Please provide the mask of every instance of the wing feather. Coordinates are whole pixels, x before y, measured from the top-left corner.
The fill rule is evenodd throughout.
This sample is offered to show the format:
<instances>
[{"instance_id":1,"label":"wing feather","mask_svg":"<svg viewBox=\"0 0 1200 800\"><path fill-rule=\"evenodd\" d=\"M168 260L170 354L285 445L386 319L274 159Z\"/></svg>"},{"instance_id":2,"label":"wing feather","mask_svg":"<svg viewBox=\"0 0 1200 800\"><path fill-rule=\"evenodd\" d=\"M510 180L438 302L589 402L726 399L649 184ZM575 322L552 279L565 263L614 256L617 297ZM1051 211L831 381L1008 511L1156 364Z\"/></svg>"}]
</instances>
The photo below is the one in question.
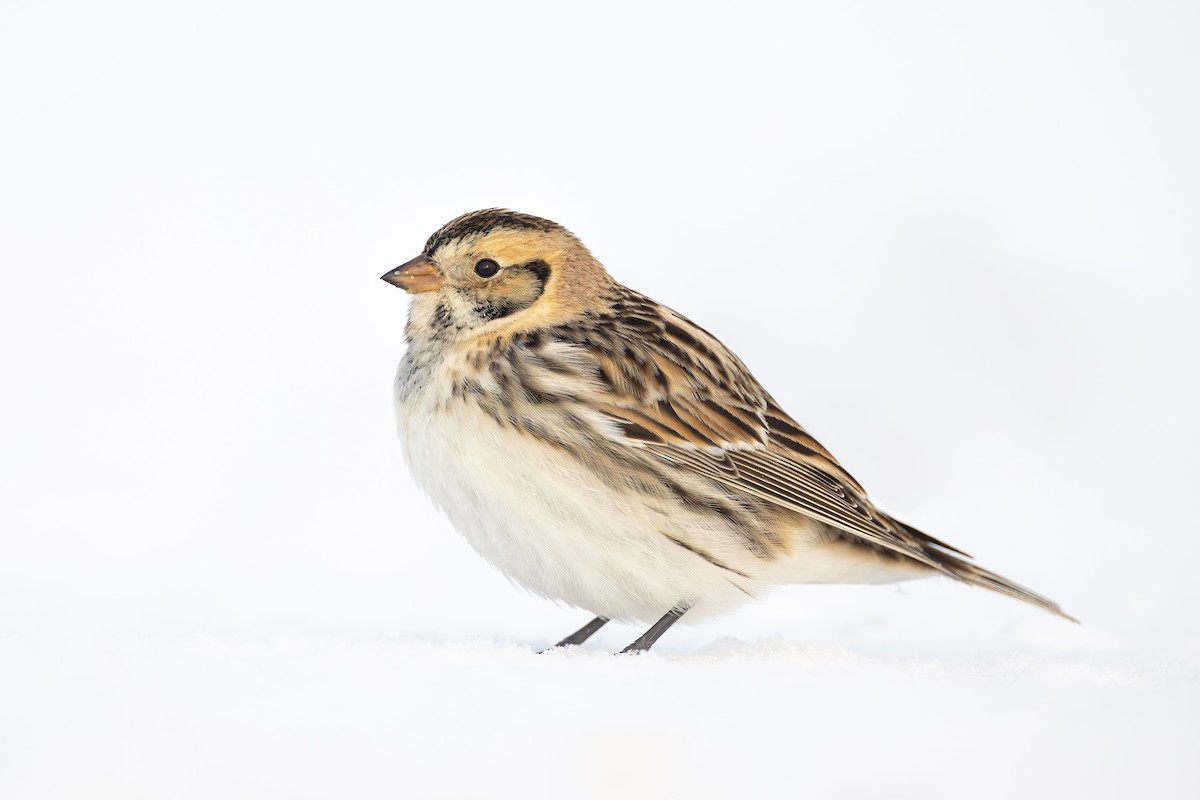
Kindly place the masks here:
<instances>
[{"instance_id":1,"label":"wing feather","mask_svg":"<svg viewBox=\"0 0 1200 800\"><path fill-rule=\"evenodd\" d=\"M589 403L614 421L619 442L740 492L823 523L860 541L900 554L957 579L992 589L1066 616L1054 602L956 556L966 554L875 509L862 486L838 463L834 456L778 406L735 355L707 331L683 317L622 286L611 313L601 318L606 325L558 329L557 340L581 346L593 360L603 389Z\"/></svg>"},{"instance_id":2,"label":"wing feather","mask_svg":"<svg viewBox=\"0 0 1200 800\"><path fill-rule=\"evenodd\" d=\"M595 400L602 411L614 419L628 446L649 448L655 455L749 494L817 519L838 529L935 566L935 562L921 550L920 539L889 522L870 505L861 486L837 463L834 457L774 402L741 362L712 335L685 318L627 290L616 304L623 313L612 318L601 340L595 328L576 338L593 356L605 392ZM622 325L624 317L637 324Z\"/></svg>"}]
</instances>

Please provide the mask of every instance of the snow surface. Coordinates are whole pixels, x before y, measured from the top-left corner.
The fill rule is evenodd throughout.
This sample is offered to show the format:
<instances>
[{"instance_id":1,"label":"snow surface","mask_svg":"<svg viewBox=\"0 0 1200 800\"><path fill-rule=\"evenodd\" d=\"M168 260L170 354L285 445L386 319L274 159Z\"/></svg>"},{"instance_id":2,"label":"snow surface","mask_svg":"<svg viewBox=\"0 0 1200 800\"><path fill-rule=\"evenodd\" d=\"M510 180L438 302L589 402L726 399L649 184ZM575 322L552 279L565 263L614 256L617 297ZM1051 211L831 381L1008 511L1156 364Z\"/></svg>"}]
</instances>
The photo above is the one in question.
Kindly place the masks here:
<instances>
[{"instance_id":1,"label":"snow surface","mask_svg":"<svg viewBox=\"0 0 1200 800\"><path fill-rule=\"evenodd\" d=\"M1196 678L1042 654L973 658L872 655L836 645L803 645L777 638L751 644L727 639L643 657L617 657L593 648L538 656L521 643L296 636L247 639L198 635L186 638L73 643L5 669L5 684L22 690L15 709L25 728L4 745L8 757L19 763L9 796L456 797L536 796L599 797L878 797L1065 797L1088 795L1184 797L1178 780L1196 752L1190 737L1165 738L1152 734Z\"/></svg>"},{"instance_id":2,"label":"snow surface","mask_svg":"<svg viewBox=\"0 0 1200 800\"><path fill-rule=\"evenodd\" d=\"M1200 198L1200 7L1187 3L861 3L568 9L562 6L259 3L5 3L0 11L0 375L0 798L1002 797L1200 797L1200 584L1197 325ZM549 216L574 229L618 278L694 318L729 344L791 413L829 446L887 509L1063 604L1079 627L1005 598L938 579L893 587L791 587L703 626L677 626L645 657L611 656L641 631L610 624L581 650L536 654L589 616L522 593L479 560L410 484L394 437L390 391L407 301L377 277L415 254L431 230L458 213L495 204Z\"/></svg>"}]
</instances>

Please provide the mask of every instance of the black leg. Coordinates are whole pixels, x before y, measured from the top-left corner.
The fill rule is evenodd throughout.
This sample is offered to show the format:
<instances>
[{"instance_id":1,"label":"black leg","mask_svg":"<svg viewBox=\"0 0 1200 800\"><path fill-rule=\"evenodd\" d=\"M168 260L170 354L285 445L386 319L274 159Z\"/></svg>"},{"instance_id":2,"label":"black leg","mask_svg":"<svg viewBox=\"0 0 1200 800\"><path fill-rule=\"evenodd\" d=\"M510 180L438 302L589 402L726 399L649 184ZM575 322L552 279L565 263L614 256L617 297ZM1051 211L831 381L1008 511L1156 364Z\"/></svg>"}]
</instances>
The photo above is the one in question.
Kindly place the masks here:
<instances>
[{"instance_id":1,"label":"black leg","mask_svg":"<svg viewBox=\"0 0 1200 800\"><path fill-rule=\"evenodd\" d=\"M638 653L648 651L653 645L674 623L680 619L690 606L684 605L672 609L655 623L640 637L621 651L623 653Z\"/></svg>"},{"instance_id":2,"label":"black leg","mask_svg":"<svg viewBox=\"0 0 1200 800\"><path fill-rule=\"evenodd\" d=\"M600 617L596 617L581 628L563 639L554 646L555 648L582 644L609 621L607 618Z\"/></svg>"}]
</instances>

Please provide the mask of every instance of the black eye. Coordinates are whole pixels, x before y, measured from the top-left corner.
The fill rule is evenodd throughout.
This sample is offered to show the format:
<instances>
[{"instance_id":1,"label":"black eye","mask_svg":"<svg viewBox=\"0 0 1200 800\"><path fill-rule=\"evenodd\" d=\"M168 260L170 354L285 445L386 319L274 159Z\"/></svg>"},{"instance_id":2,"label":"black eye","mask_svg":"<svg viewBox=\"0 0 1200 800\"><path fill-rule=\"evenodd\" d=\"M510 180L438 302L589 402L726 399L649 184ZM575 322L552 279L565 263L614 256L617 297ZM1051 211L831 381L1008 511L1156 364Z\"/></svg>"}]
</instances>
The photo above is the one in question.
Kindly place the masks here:
<instances>
[{"instance_id":1,"label":"black eye","mask_svg":"<svg viewBox=\"0 0 1200 800\"><path fill-rule=\"evenodd\" d=\"M489 278L497 274L500 269L500 267L496 261L484 258L477 262L474 268L475 273L482 278Z\"/></svg>"}]
</instances>

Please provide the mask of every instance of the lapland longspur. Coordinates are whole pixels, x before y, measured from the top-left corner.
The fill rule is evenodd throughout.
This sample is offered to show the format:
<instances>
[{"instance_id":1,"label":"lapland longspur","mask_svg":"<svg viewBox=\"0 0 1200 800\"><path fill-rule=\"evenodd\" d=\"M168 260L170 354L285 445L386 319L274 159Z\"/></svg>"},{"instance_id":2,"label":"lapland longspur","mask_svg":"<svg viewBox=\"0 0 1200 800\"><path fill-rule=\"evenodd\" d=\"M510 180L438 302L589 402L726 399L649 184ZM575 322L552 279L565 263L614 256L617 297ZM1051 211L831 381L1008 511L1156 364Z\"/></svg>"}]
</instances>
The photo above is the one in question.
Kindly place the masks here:
<instances>
[{"instance_id":1,"label":"lapland longspur","mask_svg":"<svg viewBox=\"0 0 1200 800\"><path fill-rule=\"evenodd\" d=\"M679 617L713 615L787 583L886 583L942 574L1028 602L1065 617L1056 603L971 563L966 554L875 509L858 482L764 390L738 358L707 331L670 309L614 281L579 239L555 222L507 210L489 209L463 215L433 233L419 256L382 277L414 295L405 332L408 345L395 382L399 434L412 476L478 552L513 580L535 592L589 610L597 618L558 644L580 644L610 619L653 621L653 626L624 652L647 650Z\"/></svg>"}]
</instances>

